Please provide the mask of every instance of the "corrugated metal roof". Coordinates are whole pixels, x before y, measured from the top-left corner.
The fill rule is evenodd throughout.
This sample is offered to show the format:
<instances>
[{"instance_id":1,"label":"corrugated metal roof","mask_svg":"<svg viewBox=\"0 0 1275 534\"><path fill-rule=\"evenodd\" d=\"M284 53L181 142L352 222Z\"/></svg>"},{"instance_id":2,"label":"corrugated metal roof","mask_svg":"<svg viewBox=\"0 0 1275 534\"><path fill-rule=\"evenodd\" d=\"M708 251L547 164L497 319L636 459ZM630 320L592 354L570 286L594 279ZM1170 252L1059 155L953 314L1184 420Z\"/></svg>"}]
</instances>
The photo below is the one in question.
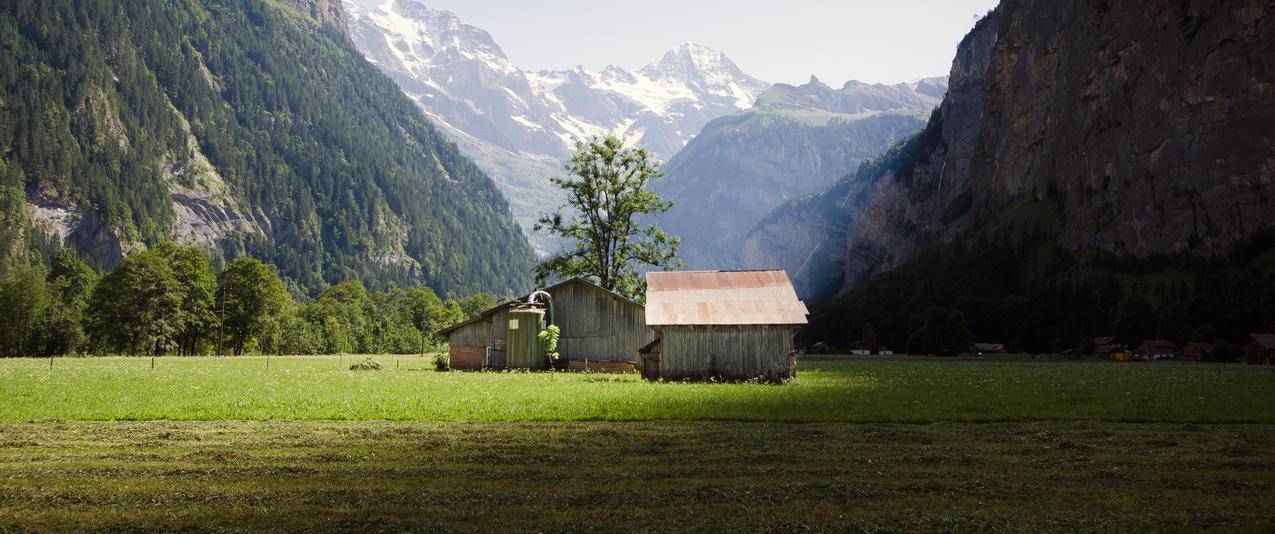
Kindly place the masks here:
<instances>
[{"instance_id":1,"label":"corrugated metal roof","mask_svg":"<svg viewBox=\"0 0 1275 534\"><path fill-rule=\"evenodd\" d=\"M648 287L646 309L646 322L648 326L686 325L798 325L807 323L808 309L798 298L788 277L783 270L759 271L716 271L650 272L646 274Z\"/></svg>"}]
</instances>

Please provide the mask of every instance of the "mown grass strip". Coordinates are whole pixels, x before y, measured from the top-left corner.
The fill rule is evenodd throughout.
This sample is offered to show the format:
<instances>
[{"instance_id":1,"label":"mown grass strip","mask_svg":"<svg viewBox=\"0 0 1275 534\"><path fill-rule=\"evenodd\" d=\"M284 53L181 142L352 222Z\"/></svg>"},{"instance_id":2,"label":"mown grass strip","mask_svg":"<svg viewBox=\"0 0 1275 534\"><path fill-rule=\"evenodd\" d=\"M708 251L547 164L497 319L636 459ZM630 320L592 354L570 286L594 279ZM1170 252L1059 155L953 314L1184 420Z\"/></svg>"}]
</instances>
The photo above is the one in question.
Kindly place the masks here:
<instances>
[{"instance_id":1,"label":"mown grass strip","mask_svg":"<svg viewBox=\"0 0 1275 534\"><path fill-rule=\"evenodd\" d=\"M446 423L420 422L90 422L0 425L0 530L420 530L657 531L680 530L1171 531L1211 529L1264 531L1275 527L1275 514L1268 497L1275 488L1275 426L1084 423L1033 423L896 425L655 422Z\"/></svg>"}]
</instances>

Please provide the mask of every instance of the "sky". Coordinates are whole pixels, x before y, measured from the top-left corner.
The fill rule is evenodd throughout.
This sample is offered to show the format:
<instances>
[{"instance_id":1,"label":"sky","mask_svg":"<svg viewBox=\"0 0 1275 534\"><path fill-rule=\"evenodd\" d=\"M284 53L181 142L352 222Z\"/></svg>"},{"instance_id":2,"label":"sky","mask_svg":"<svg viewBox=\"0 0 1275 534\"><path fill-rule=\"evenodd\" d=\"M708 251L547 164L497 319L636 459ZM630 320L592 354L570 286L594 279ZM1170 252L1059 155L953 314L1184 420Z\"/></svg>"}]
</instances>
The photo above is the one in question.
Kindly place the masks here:
<instances>
[{"instance_id":1,"label":"sky","mask_svg":"<svg viewBox=\"0 0 1275 534\"><path fill-rule=\"evenodd\" d=\"M488 30L514 64L525 70L560 69L581 66L597 69L613 63L632 70L657 61L666 51L692 40L722 51L750 75L772 83L805 83L813 74L826 83L837 86L850 79L871 82L896 82L947 74L958 43L979 17L996 5L996 0L529 0L417 0L431 8L453 11L466 23ZM369 7L385 0L354 0Z\"/></svg>"}]
</instances>

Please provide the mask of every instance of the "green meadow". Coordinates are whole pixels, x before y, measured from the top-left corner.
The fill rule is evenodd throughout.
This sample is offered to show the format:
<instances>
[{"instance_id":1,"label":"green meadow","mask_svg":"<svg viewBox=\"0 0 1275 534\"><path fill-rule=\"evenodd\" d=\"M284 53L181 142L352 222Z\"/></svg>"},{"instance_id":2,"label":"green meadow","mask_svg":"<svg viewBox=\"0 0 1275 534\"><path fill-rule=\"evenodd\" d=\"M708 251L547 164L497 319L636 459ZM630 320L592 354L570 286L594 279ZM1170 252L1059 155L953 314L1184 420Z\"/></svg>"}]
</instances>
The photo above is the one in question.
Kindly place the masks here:
<instances>
[{"instance_id":1,"label":"green meadow","mask_svg":"<svg viewBox=\"0 0 1275 534\"><path fill-rule=\"evenodd\" d=\"M1269 500L1275 481L1275 370L1241 365L1064 361L1011 357L977 359L808 357L801 360L797 379L787 384L647 383L635 375L435 372L430 357L379 356L381 371L350 371L354 357L155 358L106 358L0 359L0 531L681 531L1269 531L1275 524Z\"/></svg>"},{"instance_id":2,"label":"green meadow","mask_svg":"<svg viewBox=\"0 0 1275 534\"><path fill-rule=\"evenodd\" d=\"M633 374L435 372L430 357L377 356L383 371L350 371L351 357L156 358L0 359L0 422L62 420L409 420L432 421L645 421L649 420L898 423L1031 421L1075 421L1198 423L1275 423L1275 369L1262 367L1172 362L1065 361L1009 357L982 359L804 357L795 380L781 385L754 383L648 383Z\"/></svg>"}]
</instances>

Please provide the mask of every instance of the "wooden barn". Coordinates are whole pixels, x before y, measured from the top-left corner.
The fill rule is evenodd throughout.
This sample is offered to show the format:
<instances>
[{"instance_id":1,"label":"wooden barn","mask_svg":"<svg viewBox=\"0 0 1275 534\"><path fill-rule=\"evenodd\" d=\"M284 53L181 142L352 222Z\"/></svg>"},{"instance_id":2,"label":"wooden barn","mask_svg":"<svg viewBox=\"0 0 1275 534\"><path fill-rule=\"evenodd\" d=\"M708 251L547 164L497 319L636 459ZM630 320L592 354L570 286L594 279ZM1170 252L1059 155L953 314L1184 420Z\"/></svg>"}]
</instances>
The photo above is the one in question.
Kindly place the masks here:
<instances>
[{"instance_id":1,"label":"wooden barn","mask_svg":"<svg viewBox=\"0 0 1275 534\"><path fill-rule=\"evenodd\" d=\"M1177 356L1180 352L1177 345L1167 340L1145 340L1138 348L1136 352L1142 357L1148 359L1171 359Z\"/></svg>"},{"instance_id":2,"label":"wooden barn","mask_svg":"<svg viewBox=\"0 0 1275 534\"><path fill-rule=\"evenodd\" d=\"M1184 361L1191 361L1195 362L1204 361L1209 361L1213 359L1217 348L1213 344L1197 342L1191 342L1184 347L1182 352Z\"/></svg>"},{"instance_id":3,"label":"wooden barn","mask_svg":"<svg viewBox=\"0 0 1275 534\"><path fill-rule=\"evenodd\" d=\"M783 270L753 271L650 272L646 276L648 286L645 322L654 330L656 339L643 348L643 375L649 379L710 379L743 380L757 378L778 381L795 376L794 336L798 328L807 323L808 309L798 298L788 277Z\"/></svg>"},{"instance_id":4,"label":"wooden barn","mask_svg":"<svg viewBox=\"0 0 1275 534\"><path fill-rule=\"evenodd\" d=\"M534 361L510 353L510 340L532 330L537 332L551 322L561 329L558 350L560 355L557 367L579 370L634 371L638 359L638 349L653 340L653 332L644 324L644 306L582 278L575 278L558 283L542 290L550 295L547 303L542 296L529 305L530 294L519 299L502 303L467 321L439 331L449 344L451 367L463 370L522 368L541 369L546 367L543 361ZM526 314L531 310L540 310L539 324L529 325L537 316Z\"/></svg>"},{"instance_id":5,"label":"wooden barn","mask_svg":"<svg viewBox=\"0 0 1275 534\"><path fill-rule=\"evenodd\" d=\"M1254 333L1249 335L1249 339L1244 348L1245 358L1248 364L1275 364L1275 334L1263 333Z\"/></svg>"}]
</instances>

